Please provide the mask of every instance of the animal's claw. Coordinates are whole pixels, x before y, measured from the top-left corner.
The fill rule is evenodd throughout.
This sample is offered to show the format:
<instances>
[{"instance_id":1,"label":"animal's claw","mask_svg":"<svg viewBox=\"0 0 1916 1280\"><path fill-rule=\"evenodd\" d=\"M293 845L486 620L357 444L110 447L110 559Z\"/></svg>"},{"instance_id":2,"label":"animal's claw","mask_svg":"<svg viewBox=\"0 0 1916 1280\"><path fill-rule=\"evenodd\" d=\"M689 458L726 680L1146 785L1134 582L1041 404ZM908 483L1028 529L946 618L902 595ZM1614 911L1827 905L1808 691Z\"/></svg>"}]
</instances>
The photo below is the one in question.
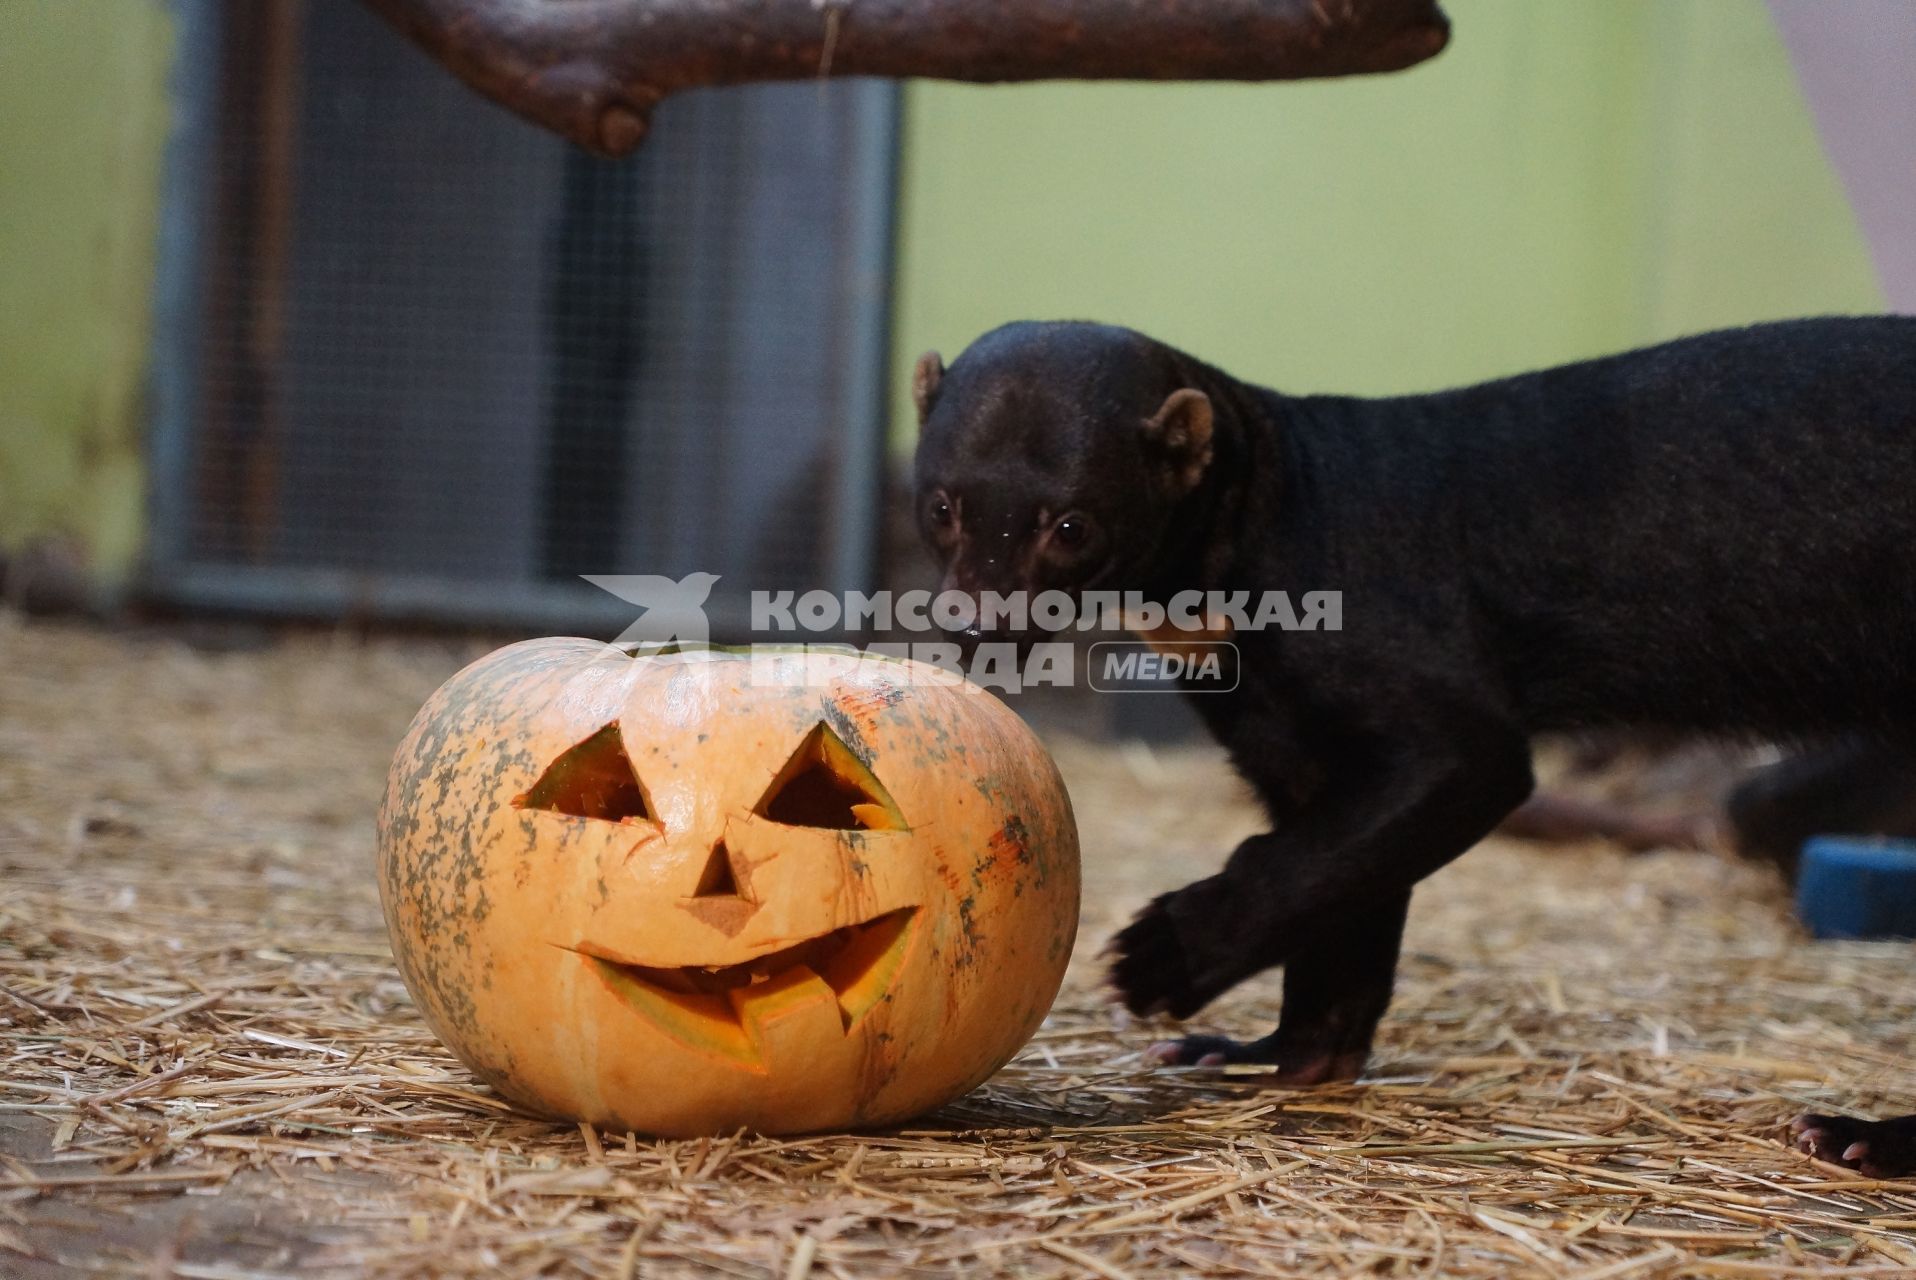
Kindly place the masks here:
<instances>
[{"instance_id":1,"label":"animal's claw","mask_svg":"<svg viewBox=\"0 0 1916 1280\"><path fill-rule=\"evenodd\" d=\"M1184 950L1162 896L1147 906L1111 943L1110 985L1126 1009L1140 1016L1164 1013L1181 1018L1197 1011L1205 1002L1192 990Z\"/></svg>"},{"instance_id":2,"label":"animal's claw","mask_svg":"<svg viewBox=\"0 0 1916 1280\"><path fill-rule=\"evenodd\" d=\"M1791 1125L1796 1147L1815 1158L1856 1169L1871 1178L1894 1178L1916 1173L1916 1117L1871 1121L1835 1115L1811 1114L1800 1117Z\"/></svg>"}]
</instances>

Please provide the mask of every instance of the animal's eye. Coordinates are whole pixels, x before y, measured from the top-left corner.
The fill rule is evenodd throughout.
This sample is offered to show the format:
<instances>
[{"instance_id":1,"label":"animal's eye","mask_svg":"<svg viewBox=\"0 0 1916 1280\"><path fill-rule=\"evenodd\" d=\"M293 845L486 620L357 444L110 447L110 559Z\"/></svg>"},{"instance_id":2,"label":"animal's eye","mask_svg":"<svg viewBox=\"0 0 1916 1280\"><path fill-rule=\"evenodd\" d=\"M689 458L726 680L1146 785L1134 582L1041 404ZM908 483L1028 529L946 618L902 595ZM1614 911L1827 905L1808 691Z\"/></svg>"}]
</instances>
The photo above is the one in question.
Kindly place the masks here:
<instances>
[{"instance_id":1,"label":"animal's eye","mask_svg":"<svg viewBox=\"0 0 1916 1280\"><path fill-rule=\"evenodd\" d=\"M945 493L940 492L934 494L928 501L926 509L927 518L934 527L942 529L950 527L956 520L956 512L954 506Z\"/></svg>"},{"instance_id":2,"label":"animal's eye","mask_svg":"<svg viewBox=\"0 0 1916 1280\"><path fill-rule=\"evenodd\" d=\"M1083 517L1072 515L1060 520L1054 527L1053 536L1065 547L1077 547L1084 543L1089 533L1089 524Z\"/></svg>"}]
</instances>

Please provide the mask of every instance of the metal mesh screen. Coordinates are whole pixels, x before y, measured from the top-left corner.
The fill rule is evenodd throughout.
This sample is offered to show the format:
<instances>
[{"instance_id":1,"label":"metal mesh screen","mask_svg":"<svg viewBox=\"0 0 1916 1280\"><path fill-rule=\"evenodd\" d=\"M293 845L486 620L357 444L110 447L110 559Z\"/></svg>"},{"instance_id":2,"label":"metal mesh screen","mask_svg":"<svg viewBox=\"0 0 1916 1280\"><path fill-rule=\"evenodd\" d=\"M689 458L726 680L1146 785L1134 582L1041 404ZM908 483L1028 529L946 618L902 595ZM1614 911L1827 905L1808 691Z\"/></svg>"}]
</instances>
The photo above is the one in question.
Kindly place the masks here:
<instances>
[{"instance_id":1,"label":"metal mesh screen","mask_svg":"<svg viewBox=\"0 0 1916 1280\"><path fill-rule=\"evenodd\" d=\"M603 604L577 574L721 572L720 603L753 589L869 586L876 519L891 165L891 90L871 84L790 85L692 94L664 105L639 156L615 163L583 155L472 95L355 4L238 0L209 6L203 39L216 86L192 156L176 156L173 198L199 202L188 235L167 246L181 322L194 332L160 356L190 363L157 429L179 435L157 469L156 568L160 589L307 609L357 604L476 618L559 614Z\"/></svg>"}]
</instances>

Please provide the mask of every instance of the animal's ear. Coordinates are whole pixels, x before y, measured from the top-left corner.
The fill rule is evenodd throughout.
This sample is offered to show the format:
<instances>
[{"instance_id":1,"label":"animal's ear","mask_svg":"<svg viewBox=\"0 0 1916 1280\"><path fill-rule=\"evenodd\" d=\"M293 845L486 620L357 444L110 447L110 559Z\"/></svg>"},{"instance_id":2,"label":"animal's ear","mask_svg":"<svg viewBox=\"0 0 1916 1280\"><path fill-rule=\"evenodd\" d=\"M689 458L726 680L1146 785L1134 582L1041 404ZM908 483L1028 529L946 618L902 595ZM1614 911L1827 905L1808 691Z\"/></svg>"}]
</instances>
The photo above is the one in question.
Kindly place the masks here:
<instances>
[{"instance_id":1,"label":"animal's ear","mask_svg":"<svg viewBox=\"0 0 1916 1280\"><path fill-rule=\"evenodd\" d=\"M941 356L936 350L925 352L917 361L913 372L912 391L914 404L921 425L928 415L936 397L945 369Z\"/></svg>"},{"instance_id":2,"label":"animal's ear","mask_svg":"<svg viewBox=\"0 0 1916 1280\"><path fill-rule=\"evenodd\" d=\"M1171 393L1145 427L1147 445L1165 469L1173 489L1181 496L1196 487L1210 465L1213 454L1213 407L1208 397L1197 389L1183 388Z\"/></svg>"}]
</instances>

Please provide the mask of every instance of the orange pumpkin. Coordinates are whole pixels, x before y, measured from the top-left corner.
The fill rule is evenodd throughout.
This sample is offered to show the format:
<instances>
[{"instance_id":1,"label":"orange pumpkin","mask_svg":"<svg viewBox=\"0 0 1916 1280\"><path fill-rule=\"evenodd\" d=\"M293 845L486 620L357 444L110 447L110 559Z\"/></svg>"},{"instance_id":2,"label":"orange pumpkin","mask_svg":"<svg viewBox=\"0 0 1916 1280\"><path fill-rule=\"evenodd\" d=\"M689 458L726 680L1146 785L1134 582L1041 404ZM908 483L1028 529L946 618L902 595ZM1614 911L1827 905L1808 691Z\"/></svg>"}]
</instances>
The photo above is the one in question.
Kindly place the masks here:
<instances>
[{"instance_id":1,"label":"orange pumpkin","mask_svg":"<svg viewBox=\"0 0 1916 1280\"><path fill-rule=\"evenodd\" d=\"M773 1133L887 1123L932 1108L983 1082L1027 1040L1054 999L1076 934L1078 845L1068 800L1054 765L1029 728L992 695L920 664L880 657L697 653L637 657L586 639L545 639L509 646L460 671L425 704L396 754L378 824L381 894L399 968L429 1024L470 1068L525 1108L609 1127L676 1137L748 1128Z\"/></svg>"}]
</instances>

